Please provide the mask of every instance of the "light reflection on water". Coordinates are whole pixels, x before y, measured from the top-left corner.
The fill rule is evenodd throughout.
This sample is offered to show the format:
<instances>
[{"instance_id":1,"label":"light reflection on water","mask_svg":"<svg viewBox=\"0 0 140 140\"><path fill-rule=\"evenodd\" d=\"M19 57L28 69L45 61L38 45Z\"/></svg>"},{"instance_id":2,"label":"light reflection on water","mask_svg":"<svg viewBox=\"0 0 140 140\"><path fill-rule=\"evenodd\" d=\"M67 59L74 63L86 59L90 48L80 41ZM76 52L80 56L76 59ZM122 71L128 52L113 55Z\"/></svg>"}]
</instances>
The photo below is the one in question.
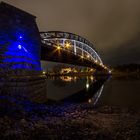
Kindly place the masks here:
<instances>
[{"instance_id":1,"label":"light reflection on water","mask_svg":"<svg viewBox=\"0 0 140 140\"><path fill-rule=\"evenodd\" d=\"M6 96L14 98L18 98L18 100L26 100L24 99L37 103L45 103L45 105L48 101L55 102L60 102L79 103L90 103L95 104L98 100L101 94L103 88L103 84L105 81L105 79L99 78L98 81L95 77L91 76L85 76L81 77L75 76L62 76L60 77L47 77L47 79L41 79L27 80L23 79L17 80L5 80L1 80L0 85L1 90L0 91L0 96Z\"/></svg>"},{"instance_id":2,"label":"light reflection on water","mask_svg":"<svg viewBox=\"0 0 140 140\"><path fill-rule=\"evenodd\" d=\"M91 100L93 104L93 99L91 98L95 98L94 99L99 97L99 96L95 94L99 94L100 95L103 88L103 86L102 86L105 81L105 79L95 79L95 77L91 76L82 77L68 76L63 76L59 77L55 77L54 79L48 78L47 81L47 95L50 100L60 101L75 102L75 103L78 102L78 103L83 102L90 102L91 104L90 100ZM95 95L97 96L94 96Z\"/></svg>"},{"instance_id":3,"label":"light reflection on water","mask_svg":"<svg viewBox=\"0 0 140 140\"><path fill-rule=\"evenodd\" d=\"M113 78L109 80L109 81L105 83L104 88L102 94L102 95L96 105L97 106L111 106L128 107L136 107L140 108L140 78L132 77L122 77L118 78Z\"/></svg>"},{"instance_id":4,"label":"light reflection on water","mask_svg":"<svg viewBox=\"0 0 140 140\"><path fill-rule=\"evenodd\" d=\"M140 79L130 79L124 78L120 79L114 78L107 80L108 79L104 77L82 76L84 77L72 76L62 76L60 77L48 77L45 79L39 78L41 79L35 79L29 80L25 79L15 80L10 80L9 78L5 79L0 79L0 100L4 97L10 97L19 100L24 100L30 101L36 103L43 103L47 104L49 102L54 103L59 102L74 103L79 104L84 103L88 103L92 105L101 106L115 106L128 107L130 106L135 107L140 107Z\"/></svg>"}]
</instances>

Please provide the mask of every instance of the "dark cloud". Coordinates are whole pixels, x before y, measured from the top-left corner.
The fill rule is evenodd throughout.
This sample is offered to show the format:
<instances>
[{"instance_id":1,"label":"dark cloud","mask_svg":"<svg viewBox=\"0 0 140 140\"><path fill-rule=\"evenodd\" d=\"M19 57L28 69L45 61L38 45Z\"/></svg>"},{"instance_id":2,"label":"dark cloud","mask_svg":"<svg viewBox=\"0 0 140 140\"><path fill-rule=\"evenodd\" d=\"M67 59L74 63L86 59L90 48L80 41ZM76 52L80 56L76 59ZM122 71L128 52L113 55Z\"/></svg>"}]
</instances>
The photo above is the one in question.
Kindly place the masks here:
<instances>
[{"instance_id":1,"label":"dark cloud","mask_svg":"<svg viewBox=\"0 0 140 140\"><path fill-rule=\"evenodd\" d=\"M113 49L107 52L106 57L105 55L105 60L109 63L113 65L118 64L133 63L139 63L140 65L140 33L135 36L135 37L128 41L124 43L115 49L115 50Z\"/></svg>"},{"instance_id":2,"label":"dark cloud","mask_svg":"<svg viewBox=\"0 0 140 140\"><path fill-rule=\"evenodd\" d=\"M113 59L115 59L114 63L118 63L120 60L120 54L116 52L121 49L119 48L125 49L124 44L128 44L127 48L131 50L133 47L139 51L140 47L129 44L129 41L133 39L135 40L135 36L137 35L140 30L140 0L23 0L25 1L17 0L4 0L4 1L14 5L31 13L37 16L37 20L39 27L40 31L57 30L72 32L80 35L88 39L96 44L96 47L103 57L103 58L107 63L111 63L110 62L108 57L112 58L110 51L118 55ZM129 61L127 58L124 62L125 63ZM130 54L129 59L133 56ZM137 55L139 54L134 54Z\"/></svg>"}]
</instances>

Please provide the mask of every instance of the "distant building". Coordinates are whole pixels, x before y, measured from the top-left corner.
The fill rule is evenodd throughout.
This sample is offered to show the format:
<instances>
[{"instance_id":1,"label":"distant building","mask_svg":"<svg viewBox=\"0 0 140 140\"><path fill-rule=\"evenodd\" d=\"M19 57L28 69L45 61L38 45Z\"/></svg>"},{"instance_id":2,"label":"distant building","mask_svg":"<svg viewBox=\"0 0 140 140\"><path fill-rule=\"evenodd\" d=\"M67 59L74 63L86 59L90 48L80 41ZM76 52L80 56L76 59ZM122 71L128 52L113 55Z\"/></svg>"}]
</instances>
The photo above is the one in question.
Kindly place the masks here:
<instances>
[{"instance_id":1,"label":"distant building","mask_svg":"<svg viewBox=\"0 0 140 140\"><path fill-rule=\"evenodd\" d=\"M1 2L0 5L0 73L7 74L11 73L18 74L32 72L37 72L41 70L40 63L40 46L41 48L40 41L40 36L38 28L35 19L37 18L36 17L28 13L10 5L3 2Z\"/></svg>"}]
</instances>

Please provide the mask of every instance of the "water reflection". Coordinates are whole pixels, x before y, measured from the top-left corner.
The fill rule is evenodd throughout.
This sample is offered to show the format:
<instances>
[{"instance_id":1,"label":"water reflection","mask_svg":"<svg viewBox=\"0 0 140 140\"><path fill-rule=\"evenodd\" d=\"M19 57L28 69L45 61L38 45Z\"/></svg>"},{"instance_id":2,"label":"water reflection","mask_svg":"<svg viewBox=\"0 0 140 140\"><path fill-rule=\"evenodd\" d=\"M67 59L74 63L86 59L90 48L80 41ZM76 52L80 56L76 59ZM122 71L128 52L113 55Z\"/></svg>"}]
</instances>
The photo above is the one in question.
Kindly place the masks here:
<instances>
[{"instance_id":1,"label":"water reflection","mask_svg":"<svg viewBox=\"0 0 140 140\"><path fill-rule=\"evenodd\" d=\"M60 76L60 79L65 82L72 82L72 81L76 82L77 81L77 77L75 75L74 77L70 76Z\"/></svg>"},{"instance_id":2,"label":"water reflection","mask_svg":"<svg viewBox=\"0 0 140 140\"><path fill-rule=\"evenodd\" d=\"M95 79L95 77L91 76L80 77L76 76L63 76L59 77L48 77L45 79L39 78L31 79L5 79L0 81L0 96L11 97L18 100L30 101L36 103L47 103L48 101L57 102L62 102L81 103L85 103L83 102L89 103L96 104L100 96L103 89L103 85L106 79L98 78L100 79Z\"/></svg>"},{"instance_id":3,"label":"water reflection","mask_svg":"<svg viewBox=\"0 0 140 140\"><path fill-rule=\"evenodd\" d=\"M93 98L93 103L95 106L98 101L102 93L104 85L102 85L98 92L97 92ZM94 99L95 99L95 100L94 101Z\"/></svg>"},{"instance_id":4,"label":"water reflection","mask_svg":"<svg viewBox=\"0 0 140 140\"><path fill-rule=\"evenodd\" d=\"M93 78L89 77L85 77L85 80L84 78L79 81L83 81L83 89L82 89L77 92L70 95L63 99L61 100L64 102L80 103L92 103L94 105L96 104L99 98L100 97L103 90L103 85L106 80L106 78L99 78L97 81L94 76L94 78L92 77ZM78 80L77 83L78 85Z\"/></svg>"},{"instance_id":5,"label":"water reflection","mask_svg":"<svg viewBox=\"0 0 140 140\"><path fill-rule=\"evenodd\" d=\"M87 91L89 88L89 84L87 80L86 87Z\"/></svg>"},{"instance_id":6,"label":"water reflection","mask_svg":"<svg viewBox=\"0 0 140 140\"><path fill-rule=\"evenodd\" d=\"M3 79L1 77L0 84L0 96L4 96L11 97L17 99L18 97L18 100L28 100L33 102L40 103L44 101L44 103L47 99L47 94L46 83L46 79L41 77L39 78L31 78L33 79L26 78L28 79L22 78L13 78L9 79L11 78Z\"/></svg>"},{"instance_id":7,"label":"water reflection","mask_svg":"<svg viewBox=\"0 0 140 140\"><path fill-rule=\"evenodd\" d=\"M97 106L111 106L128 107L136 107L140 108L140 79L136 79L136 77L132 77L128 76L130 77L118 77L112 78L108 81L107 82L104 87L103 93L96 105Z\"/></svg>"}]
</instances>

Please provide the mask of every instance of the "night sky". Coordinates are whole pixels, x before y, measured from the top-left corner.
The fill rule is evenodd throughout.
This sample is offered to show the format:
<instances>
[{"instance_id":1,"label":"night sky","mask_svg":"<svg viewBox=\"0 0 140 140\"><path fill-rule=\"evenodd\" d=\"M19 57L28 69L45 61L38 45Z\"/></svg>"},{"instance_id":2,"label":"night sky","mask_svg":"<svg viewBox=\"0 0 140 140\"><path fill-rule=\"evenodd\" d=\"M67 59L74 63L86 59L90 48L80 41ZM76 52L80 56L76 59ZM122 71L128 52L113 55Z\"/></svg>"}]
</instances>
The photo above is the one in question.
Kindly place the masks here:
<instances>
[{"instance_id":1,"label":"night sky","mask_svg":"<svg viewBox=\"0 0 140 140\"><path fill-rule=\"evenodd\" d=\"M90 41L95 43L96 47L102 58L105 63L110 64L133 63L140 63L140 0L3 0L3 1L15 6L28 12L36 16L40 32L41 31L57 30L70 32L78 34L86 38Z\"/></svg>"}]
</instances>

